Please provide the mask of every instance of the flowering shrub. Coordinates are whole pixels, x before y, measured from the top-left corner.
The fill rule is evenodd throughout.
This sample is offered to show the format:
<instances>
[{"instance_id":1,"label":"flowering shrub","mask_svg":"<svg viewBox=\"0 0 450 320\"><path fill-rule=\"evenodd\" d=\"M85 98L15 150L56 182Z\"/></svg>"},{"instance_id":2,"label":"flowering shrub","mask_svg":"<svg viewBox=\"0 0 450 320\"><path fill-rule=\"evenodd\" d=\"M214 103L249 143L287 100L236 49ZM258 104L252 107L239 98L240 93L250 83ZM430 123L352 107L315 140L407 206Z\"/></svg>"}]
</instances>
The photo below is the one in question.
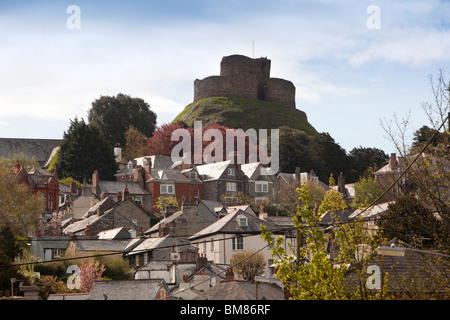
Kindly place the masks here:
<instances>
[{"instance_id":1,"label":"flowering shrub","mask_svg":"<svg viewBox=\"0 0 450 320\"><path fill-rule=\"evenodd\" d=\"M80 269L81 283L81 288L84 292L89 293L91 290L95 280L101 280L101 277L105 269L104 265L100 265L98 261L96 262L95 263L93 259L90 259L88 264L85 264L83 259L82 264Z\"/></svg>"}]
</instances>

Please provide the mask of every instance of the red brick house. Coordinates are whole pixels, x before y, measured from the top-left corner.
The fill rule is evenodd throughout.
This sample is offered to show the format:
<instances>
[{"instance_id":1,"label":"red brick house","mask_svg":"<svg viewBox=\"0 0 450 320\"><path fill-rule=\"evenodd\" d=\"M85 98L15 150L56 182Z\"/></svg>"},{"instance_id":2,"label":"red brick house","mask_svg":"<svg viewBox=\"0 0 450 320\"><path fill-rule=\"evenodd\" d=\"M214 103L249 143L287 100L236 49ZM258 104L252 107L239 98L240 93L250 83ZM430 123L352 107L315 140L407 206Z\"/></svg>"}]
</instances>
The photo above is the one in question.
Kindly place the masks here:
<instances>
[{"instance_id":1,"label":"red brick house","mask_svg":"<svg viewBox=\"0 0 450 320\"><path fill-rule=\"evenodd\" d=\"M131 161L116 174L116 180L121 182L126 181L138 184L151 194L152 204L151 209L153 213L160 213L159 209L154 207L160 195L175 196L180 204L186 201L192 201L203 196L203 183L195 167L186 168L182 163L173 163L170 157L158 155L141 157Z\"/></svg>"},{"instance_id":2,"label":"red brick house","mask_svg":"<svg viewBox=\"0 0 450 320\"><path fill-rule=\"evenodd\" d=\"M43 195L45 202L46 207L45 208L46 213L51 213L58 210L59 202L59 182L56 171L56 169L54 173L50 173L46 171L38 169L28 172L24 167L20 165L18 159L14 167L15 176L19 183L26 184L29 188L32 193L35 194L39 193Z\"/></svg>"}]
</instances>

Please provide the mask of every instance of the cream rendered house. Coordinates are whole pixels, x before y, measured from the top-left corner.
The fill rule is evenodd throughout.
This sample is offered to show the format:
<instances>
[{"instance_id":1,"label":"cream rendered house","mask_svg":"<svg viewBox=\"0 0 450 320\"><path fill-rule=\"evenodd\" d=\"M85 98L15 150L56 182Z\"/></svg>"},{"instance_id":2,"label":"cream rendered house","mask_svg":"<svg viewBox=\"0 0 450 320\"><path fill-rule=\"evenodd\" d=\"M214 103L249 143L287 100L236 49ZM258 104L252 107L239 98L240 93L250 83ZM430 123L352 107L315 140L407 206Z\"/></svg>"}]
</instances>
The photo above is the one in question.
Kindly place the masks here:
<instances>
[{"instance_id":1,"label":"cream rendered house","mask_svg":"<svg viewBox=\"0 0 450 320\"><path fill-rule=\"evenodd\" d=\"M225 264L230 265L231 258L235 252L245 250L259 250L268 245L261 237L261 230L260 225L264 225L269 231L277 235L284 234L283 230L271 223L258 218L256 215L239 209L235 209L214 223L190 237L191 245L199 248L198 254L206 255L208 261L212 261L217 264ZM264 255L267 263L266 271L264 275L268 277L271 275L271 266L273 263L273 259L270 247L266 247L261 251Z\"/></svg>"}]
</instances>

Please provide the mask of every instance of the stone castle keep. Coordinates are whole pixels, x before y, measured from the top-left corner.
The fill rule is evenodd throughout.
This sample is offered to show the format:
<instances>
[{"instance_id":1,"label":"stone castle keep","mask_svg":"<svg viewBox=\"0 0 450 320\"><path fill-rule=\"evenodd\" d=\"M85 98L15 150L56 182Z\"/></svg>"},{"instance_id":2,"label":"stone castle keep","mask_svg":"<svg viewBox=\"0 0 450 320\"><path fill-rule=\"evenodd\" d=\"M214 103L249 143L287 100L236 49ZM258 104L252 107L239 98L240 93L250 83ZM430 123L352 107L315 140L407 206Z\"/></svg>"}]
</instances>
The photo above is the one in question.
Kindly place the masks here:
<instances>
[{"instance_id":1,"label":"stone castle keep","mask_svg":"<svg viewBox=\"0 0 450 320\"><path fill-rule=\"evenodd\" d=\"M271 60L264 58L253 59L242 55L231 55L222 58L220 69L220 76L213 76L207 77L201 80L197 79L194 82L194 102L204 98L213 97L245 98L278 103L284 106L288 109L295 109L295 87L292 82L283 79L275 78L270 78L270 74Z\"/></svg>"}]
</instances>

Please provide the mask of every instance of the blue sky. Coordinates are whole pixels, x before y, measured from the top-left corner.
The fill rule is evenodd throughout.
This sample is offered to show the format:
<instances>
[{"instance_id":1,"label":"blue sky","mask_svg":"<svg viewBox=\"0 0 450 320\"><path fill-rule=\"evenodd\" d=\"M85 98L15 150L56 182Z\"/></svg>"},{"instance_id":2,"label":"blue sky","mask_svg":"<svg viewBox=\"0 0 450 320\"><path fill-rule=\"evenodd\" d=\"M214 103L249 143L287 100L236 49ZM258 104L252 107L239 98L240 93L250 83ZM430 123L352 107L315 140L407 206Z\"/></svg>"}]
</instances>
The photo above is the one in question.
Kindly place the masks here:
<instances>
[{"instance_id":1,"label":"blue sky","mask_svg":"<svg viewBox=\"0 0 450 320\"><path fill-rule=\"evenodd\" d=\"M395 152L395 148L385 137L379 119L391 119L394 113L401 117L411 111L411 132L428 123L420 105L432 99L427 75L436 74L442 67L449 80L450 64L450 1L297 1L291 0L235 1L198 0L180 1L0 1L0 137L31 138L61 138L73 117L86 118L91 102L103 95L127 94L144 99L158 116L158 124L168 123L193 100L193 81L219 73L220 59L233 53L272 59L271 76L291 80L296 87L296 107L306 112L309 122L320 132L327 132L347 151L359 146L381 148L387 153ZM80 8L80 29L68 29L66 22L71 16L66 10L71 4ZM372 21L373 11L367 9L374 4L379 10L377 29L368 28L368 20Z\"/></svg>"}]
</instances>

